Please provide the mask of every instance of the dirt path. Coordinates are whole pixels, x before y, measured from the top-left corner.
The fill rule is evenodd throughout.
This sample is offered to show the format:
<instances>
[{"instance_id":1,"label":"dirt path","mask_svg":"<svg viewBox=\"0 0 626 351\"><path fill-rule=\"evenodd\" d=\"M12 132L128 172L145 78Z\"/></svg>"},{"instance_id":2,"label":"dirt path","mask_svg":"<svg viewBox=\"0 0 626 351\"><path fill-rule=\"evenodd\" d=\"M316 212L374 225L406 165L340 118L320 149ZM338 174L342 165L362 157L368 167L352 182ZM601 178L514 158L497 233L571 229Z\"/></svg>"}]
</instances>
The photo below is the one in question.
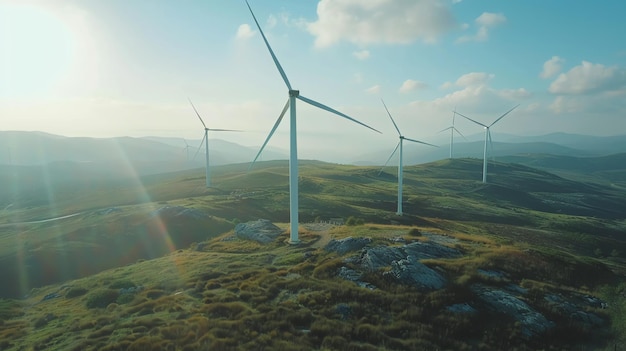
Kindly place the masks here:
<instances>
[{"instance_id":1,"label":"dirt path","mask_svg":"<svg viewBox=\"0 0 626 351\"><path fill-rule=\"evenodd\" d=\"M336 226L332 224L320 223L311 223L303 225L306 229L320 236L320 237L316 242L312 244L312 247L317 248L325 247L332 238L330 233L330 229L334 228Z\"/></svg>"}]
</instances>

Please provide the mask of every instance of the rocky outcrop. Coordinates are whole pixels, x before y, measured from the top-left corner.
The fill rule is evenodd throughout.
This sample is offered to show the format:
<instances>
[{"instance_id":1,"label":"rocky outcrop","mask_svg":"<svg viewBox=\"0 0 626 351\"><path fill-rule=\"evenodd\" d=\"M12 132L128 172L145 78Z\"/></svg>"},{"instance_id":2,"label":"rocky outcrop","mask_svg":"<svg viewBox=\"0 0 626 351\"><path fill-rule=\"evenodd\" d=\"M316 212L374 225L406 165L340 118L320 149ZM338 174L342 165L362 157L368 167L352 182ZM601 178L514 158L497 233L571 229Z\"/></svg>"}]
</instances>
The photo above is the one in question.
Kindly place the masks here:
<instances>
[{"instance_id":1,"label":"rocky outcrop","mask_svg":"<svg viewBox=\"0 0 626 351\"><path fill-rule=\"evenodd\" d=\"M547 294L544 299L550 308L554 311L568 318L573 322L585 329L590 329L596 327L602 326L605 322L602 318L595 314L584 310L585 305L589 307L600 308L606 308L606 303L594 297L588 296L573 296L568 298L560 294Z\"/></svg>"},{"instance_id":2,"label":"rocky outcrop","mask_svg":"<svg viewBox=\"0 0 626 351\"><path fill-rule=\"evenodd\" d=\"M455 249L433 242L428 241L424 242L417 241L403 246L401 248L406 254L414 257L417 259L449 258L461 257L462 253Z\"/></svg>"},{"instance_id":3,"label":"rocky outcrop","mask_svg":"<svg viewBox=\"0 0 626 351\"><path fill-rule=\"evenodd\" d=\"M251 240L256 241L262 244L267 244L275 240L283 231L269 220L263 219L259 219L259 220L242 223L237 224L234 229L235 235L238 238L244 240Z\"/></svg>"},{"instance_id":4,"label":"rocky outcrop","mask_svg":"<svg viewBox=\"0 0 626 351\"><path fill-rule=\"evenodd\" d=\"M362 249L373 241L369 238L359 238L347 237L339 240L334 239L330 240L326 246L325 245L325 250L331 252L336 252L341 255L345 254L352 251L357 251Z\"/></svg>"},{"instance_id":5,"label":"rocky outcrop","mask_svg":"<svg viewBox=\"0 0 626 351\"><path fill-rule=\"evenodd\" d=\"M209 217L205 213L193 208L189 208L181 206L165 206L151 212L151 216L154 217L166 218L183 217L197 219L201 219Z\"/></svg>"},{"instance_id":6,"label":"rocky outcrop","mask_svg":"<svg viewBox=\"0 0 626 351\"><path fill-rule=\"evenodd\" d=\"M422 259L445 258L461 257L461 253L457 250L436 243L426 242L414 242L400 246L378 246L363 250L360 256L357 260L363 267L369 270L376 270L385 267L390 267L393 261L405 260L410 256L412 261L417 261Z\"/></svg>"},{"instance_id":7,"label":"rocky outcrop","mask_svg":"<svg viewBox=\"0 0 626 351\"><path fill-rule=\"evenodd\" d=\"M391 262L391 270L383 274L384 276L393 278L394 280L403 284L413 286L425 290L435 290L443 288L446 283L446 279L440 274L416 260L411 255L406 258Z\"/></svg>"},{"instance_id":8,"label":"rocky outcrop","mask_svg":"<svg viewBox=\"0 0 626 351\"><path fill-rule=\"evenodd\" d=\"M527 338L531 338L547 331L555 326L554 322L550 321L540 313L535 310L523 301L506 291L480 284L474 284L471 288L474 293L488 306L496 312L503 313L510 316L520 323L522 335Z\"/></svg>"},{"instance_id":9,"label":"rocky outcrop","mask_svg":"<svg viewBox=\"0 0 626 351\"><path fill-rule=\"evenodd\" d=\"M343 241L337 240L328 244L325 250L338 252L351 251L356 247L362 246L363 248L359 256L346 259L346 263L353 263L357 269L350 269L346 267L341 268L338 275L345 279L353 281L362 286L367 286L368 283L362 281L363 272L370 272L382 269L390 269L382 275L397 283L413 286L425 290L434 290L443 288L446 284L446 280L443 275L420 262L421 259L458 257L462 254L457 250L432 242L414 242L400 246L386 246L382 245L368 248L367 245L371 243L371 238L362 238L356 239L348 238Z\"/></svg>"}]
</instances>

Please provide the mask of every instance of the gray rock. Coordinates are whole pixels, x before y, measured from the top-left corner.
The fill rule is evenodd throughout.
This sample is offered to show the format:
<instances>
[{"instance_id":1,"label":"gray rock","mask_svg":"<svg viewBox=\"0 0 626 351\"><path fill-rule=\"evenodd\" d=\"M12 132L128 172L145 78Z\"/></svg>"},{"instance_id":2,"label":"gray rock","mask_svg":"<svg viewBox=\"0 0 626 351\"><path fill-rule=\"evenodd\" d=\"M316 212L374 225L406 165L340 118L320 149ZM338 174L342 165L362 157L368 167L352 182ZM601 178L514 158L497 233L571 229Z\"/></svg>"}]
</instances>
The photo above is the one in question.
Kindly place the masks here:
<instances>
[{"instance_id":1,"label":"gray rock","mask_svg":"<svg viewBox=\"0 0 626 351\"><path fill-rule=\"evenodd\" d=\"M386 246L379 246L363 250L359 259L360 264L365 268L369 270L376 270L381 268L390 266L392 262L407 258L409 256L413 257L413 260L440 258L451 258L460 257L461 253L457 250L432 242L414 242L406 245L392 247Z\"/></svg>"},{"instance_id":2,"label":"gray rock","mask_svg":"<svg viewBox=\"0 0 626 351\"><path fill-rule=\"evenodd\" d=\"M461 255L460 251L432 242L414 242L400 246L378 246L370 248L364 248L359 257L355 258L346 259L346 262L354 263L365 271L375 271L385 268L391 268L391 270L383 274L387 277L391 278L398 283L417 287L423 289L431 290L443 288L447 282L445 278L439 273L419 262L420 259L435 258L448 258L457 257ZM333 244L333 248L339 244Z\"/></svg>"},{"instance_id":3,"label":"gray rock","mask_svg":"<svg viewBox=\"0 0 626 351\"><path fill-rule=\"evenodd\" d=\"M338 276L346 280L352 281L359 286L372 290L377 288L375 286L369 283L362 281L363 273L349 268L344 266L338 270Z\"/></svg>"},{"instance_id":4,"label":"gray rock","mask_svg":"<svg viewBox=\"0 0 626 351\"><path fill-rule=\"evenodd\" d=\"M435 290L443 288L446 283L446 279L437 272L421 263L410 256L405 259L398 260L392 262L390 271L384 273L384 276L392 277L397 281L403 284L414 286L421 289L430 290Z\"/></svg>"},{"instance_id":5,"label":"gray rock","mask_svg":"<svg viewBox=\"0 0 626 351\"><path fill-rule=\"evenodd\" d=\"M505 273L498 271L488 270L478 269L477 271L479 275L484 276L482 277L487 278L495 280L502 280L506 279L506 277Z\"/></svg>"},{"instance_id":6,"label":"gray rock","mask_svg":"<svg viewBox=\"0 0 626 351\"><path fill-rule=\"evenodd\" d=\"M569 318L574 322L587 329L603 325L606 322L600 317L593 313L582 310L589 302L588 296L584 296L581 305L577 304L579 299L569 299L559 294L547 294L544 298L553 311L554 311ZM602 306L599 303L598 301L598 306ZM599 299L593 298L599 301Z\"/></svg>"},{"instance_id":7,"label":"gray rock","mask_svg":"<svg viewBox=\"0 0 626 351\"><path fill-rule=\"evenodd\" d=\"M333 239L325 246L325 250L331 252L336 252L341 255L348 252L360 250L372 242L371 238L359 238L348 237L338 240Z\"/></svg>"},{"instance_id":8,"label":"gray rock","mask_svg":"<svg viewBox=\"0 0 626 351\"><path fill-rule=\"evenodd\" d=\"M478 311L467 303L462 303L464 304L457 304L449 306L446 307L446 310L453 313L464 314L474 314Z\"/></svg>"},{"instance_id":9,"label":"gray rock","mask_svg":"<svg viewBox=\"0 0 626 351\"><path fill-rule=\"evenodd\" d=\"M358 261L361 266L367 270L373 271L381 268L388 267L394 262L406 258L406 253L398 247L379 246L368 249L364 249Z\"/></svg>"},{"instance_id":10,"label":"gray rock","mask_svg":"<svg viewBox=\"0 0 626 351\"><path fill-rule=\"evenodd\" d=\"M339 269L338 274L338 276L346 280L353 281L358 281L362 278L363 274L362 273L349 268L344 266L343 266Z\"/></svg>"},{"instance_id":11,"label":"gray rock","mask_svg":"<svg viewBox=\"0 0 626 351\"><path fill-rule=\"evenodd\" d=\"M402 246L402 249L407 253L405 254L410 255L418 259L449 258L453 258L460 257L462 254L458 250L433 242L426 241L428 242L415 242Z\"/></svg>"},{"instance_id":12,"label":"gray rock","mask_svg":"<svg viewBox=\"0 0 626 351\"><path fill-rule=\"evenodd\" d=\"M496 311L504 313L512 317L519 322L522 328L522 335L527 338L531 338L547 331L555 326L554 322L547 320L547 318L516 297L505 291L485 286L481 284L474 284L471 288L474 293L489 306Z\"/></svg>"},{"instance_id":13,"label":"gray rock","mask_svg":"<svg viewBox=\"0 0 626 351\"><path fill-rule=\"evenodd\" d=\"M196 209L183 207L184 206L171 206L167 205L151 212L152 217L170 218L179 217L184 217L196 219L203 219L208 217L206 214Z\"/></svg>"},{"instance_id":14,"label":"gray rock","mask_svg":"<svg viewBox=\"0 0 626 351\"><path fill-rule=\"evenodd\" d=\"M264 244L274 241L283 231L278 227L271 223L271 221L264 219L260 219L255 221L251 221L246 223L240 223L236 225L234 231L237 238L244 240L252 240Z\"/></svg>"}]
</instances>

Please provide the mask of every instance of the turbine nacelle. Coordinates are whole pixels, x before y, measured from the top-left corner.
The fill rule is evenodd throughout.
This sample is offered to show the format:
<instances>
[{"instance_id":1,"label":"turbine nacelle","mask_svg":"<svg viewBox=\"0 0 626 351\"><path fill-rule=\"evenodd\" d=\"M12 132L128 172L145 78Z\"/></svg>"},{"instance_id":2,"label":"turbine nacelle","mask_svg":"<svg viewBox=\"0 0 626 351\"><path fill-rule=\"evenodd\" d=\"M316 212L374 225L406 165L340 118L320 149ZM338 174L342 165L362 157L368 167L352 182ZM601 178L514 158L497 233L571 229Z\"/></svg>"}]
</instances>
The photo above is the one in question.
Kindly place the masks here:
<instances>
[{"instance_id":1,"label":"turbine nacelle","mask_svg":"<svg viewBox=\"0 0 626 351\"><path fill-rule=\"evenodd\" d=\"M300 93L299 90L289 90L289 96L292 97L298 97Z\"/></svg>"}]
</instances>

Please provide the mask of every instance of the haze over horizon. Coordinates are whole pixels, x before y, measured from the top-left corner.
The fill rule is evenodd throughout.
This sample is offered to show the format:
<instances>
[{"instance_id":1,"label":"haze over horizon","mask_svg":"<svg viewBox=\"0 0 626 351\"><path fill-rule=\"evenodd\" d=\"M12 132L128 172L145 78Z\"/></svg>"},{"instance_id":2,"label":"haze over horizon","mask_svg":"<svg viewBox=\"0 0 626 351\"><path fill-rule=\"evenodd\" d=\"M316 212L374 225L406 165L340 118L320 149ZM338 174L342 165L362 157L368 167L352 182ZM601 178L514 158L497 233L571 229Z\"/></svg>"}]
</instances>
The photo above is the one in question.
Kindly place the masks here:
<instances>
[{"instance_id":1,"label":"haze over horizon","mask_svg":"<svg viewBox=\"0 0 626 351\"><path fill-rule=\"evenodd\" d=\"M453 109L488 125L518 102L521 106L491 129L495 142L499 134L536 135L561 132L601 136L623 134L626 129L626 45L621 38L626 26L619 16L626 12L626 3L611 1L598 6L582 1L556 1L536 6L526 3L475 1L398 0L370 3L341 0L263 2L250 0L250 4L293 86L308 97L320 101L384 132L382 136L305 104L298 104L299 158L320 160L326 154L347 155L393 149L397 137L379 98L383 98L405 136L428 142L442 138L436 133L450 125ZM186 98L191 98L210 128L243 129L246 133L209 135L248 146L261 145L287 98L287 92L243 1L140 1L0 0L0 54L3 70L0 82L1 130L36 130L53 134L84 137L153 136L201 139L203 130ZM268 146L288 149L288 123L284 120ZM482 132L479 127L457 116L457 128L467 136Z\"/></svg>"}]
</instances>

